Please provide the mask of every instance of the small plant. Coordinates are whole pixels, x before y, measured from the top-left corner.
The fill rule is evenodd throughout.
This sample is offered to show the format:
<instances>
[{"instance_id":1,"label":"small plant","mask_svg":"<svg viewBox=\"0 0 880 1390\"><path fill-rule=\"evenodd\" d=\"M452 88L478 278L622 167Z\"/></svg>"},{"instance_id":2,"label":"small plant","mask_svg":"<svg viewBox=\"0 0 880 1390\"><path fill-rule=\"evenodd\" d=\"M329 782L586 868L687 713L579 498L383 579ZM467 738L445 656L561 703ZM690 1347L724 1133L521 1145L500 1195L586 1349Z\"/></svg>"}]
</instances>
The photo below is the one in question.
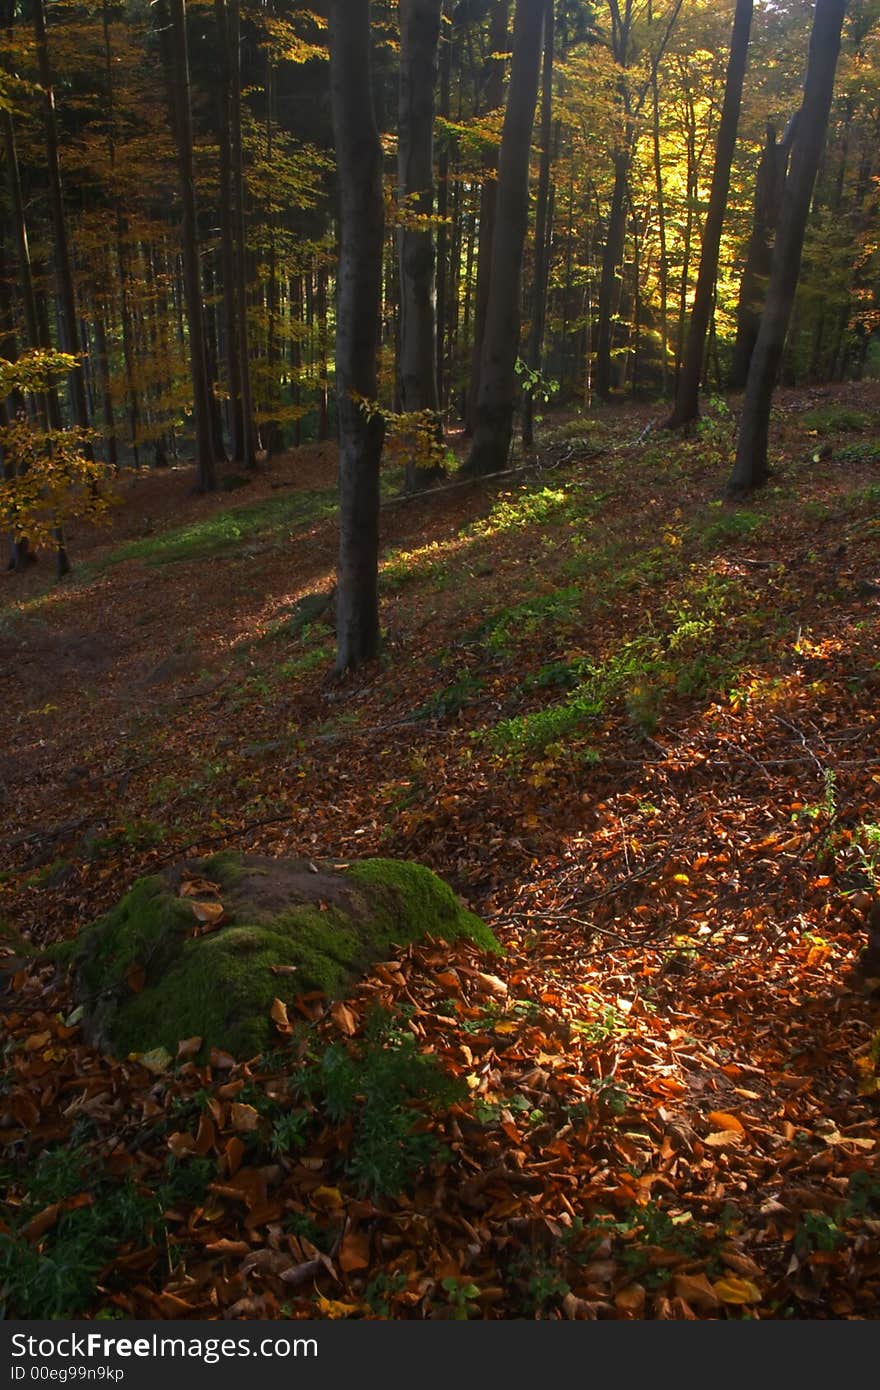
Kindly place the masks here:
<instances>
[{"instance_id":1,"label":"small plant","mask_svg":"<svg viewBox=\"0 0 880 1390\"><path fill-rule=\"evenodd\" d=\"M362 1298L366 1304L375 1315L382 1318L388 1318L391 1313L392 1303L395 1295L403 1291L407 1285L407 1279L404 1273L398 1271L390 1275L383 1273L379 1274L367 1284Z\"/></svg>"},{"instance_id":2,"label":"small plant","mask_svg":"<svg viewBox=\"0 0 880 1390\"><path fill-rule=\"evenodd\" d=\"M414 719L442 718L454 715L473 703L474 697L485 687L482 679L465 672L459 679L429 697L414 713Z\"/></svg>"},{"instance_id":3,"label":"small plant","mask_svg":"<svg viewBox=\"0 0 880 1390\"><path fill-rule=\"evenodd\" d=\"M479 1312L478 1306L473 1300L479 1297L480 1290L473 1282L461 1283L455 1276L447 1276L442 1281L442 1287L447 1295L447 1301L453 1310L452 1315L453 1320L466 1320L474 1314Z\"/></svg>"},{"instance_id":4,"label":"small plant","mask_svg":"<svg viewBox=\"0 0 880 1390\"><path fill-rule=\"evenodd\" d=\"M559 389L559 382L545 377L539 369L532 368L522 359L518 357L515 366L515 371L520 383L524 395L529 397L534 401L549 403Z\"/></svg>"},{"instance_id":5,"label":"small plant","mask_svg":"<svg viewBox=\"0 0 880 1390\"><path fill-rule=\"evenodd\" d=\"M269 1145L271 1153L277 1157L301 1150L305 1144L310 1118L307 1112L302 1110L288 1113L275 1121Z\"/></svg>"},{"instance_id":6,"label":"small plant","mask_svg":"<svg viewBox=\"0 0 880 1390\"><path fill-rule=\"evenodd\" d=\"M825 1213L813 1211L808 1211L802 1216L794 1238L794 1250L801 1256L814 1252L831 1253L840 1247L845 1238L835 1219Z\"/></svg>"},{"instance_id":7,"label":"small plant","mask_svg":"<svg viewBox=\"0 0 880 1390\"><path fill-rule=\"evenodd\" d=\"M337 1044L330 1047L300 1075L297 1088L335 1123L353 1122L353 1137L347 1169L362 1191L377 1195L402 1192L417 1174L441 1149L436 1137L427 1126L429 1118L462 1094L464 1089L442 1071L435 1057L418 1053L413 1036L402 1030L388 1014L378 1010L368 1021L360 1054Z\"/></svg>"}]
</instances>

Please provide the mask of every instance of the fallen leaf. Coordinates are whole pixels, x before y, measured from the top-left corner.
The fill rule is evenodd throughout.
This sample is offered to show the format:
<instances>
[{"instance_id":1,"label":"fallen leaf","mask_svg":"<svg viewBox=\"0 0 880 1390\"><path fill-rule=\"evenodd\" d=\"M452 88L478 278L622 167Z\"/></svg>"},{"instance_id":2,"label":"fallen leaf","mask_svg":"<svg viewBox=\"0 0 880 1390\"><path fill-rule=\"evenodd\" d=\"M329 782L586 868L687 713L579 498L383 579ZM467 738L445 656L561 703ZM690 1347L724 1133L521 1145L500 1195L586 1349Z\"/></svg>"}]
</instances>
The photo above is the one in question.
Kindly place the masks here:
<instances>
[{"instance_id":1,"label":"fallen leaf","mask_svg":"<svg viewBox=\"0 0 880 1390\"><path fill-rule=\"evenodd\" d=\"M761 1298L761 1291L754 1283L747 1279L734 1274L730 1274L716 1281L712 1286L717 1297L727 1304L736 1305L745 1305L759 1302Z\"/></svg>"},{"instance_id":2,"label":"fallen leaf","mask_svg":"<svg viewBox=\"0 0 880 1390\"><path fill-rule=\"evenodd\" d=\"M252 1132L257 1129L259 1122L259 1113L253 1106L237 1102L232 1102L230 1110L230 1119L232 1128L239 1132Z\"/></svg>"},{"instance_id":3,"label":"fallen leaf","mask_svg":"<svg viewBox=\"0 0 880 1390\"><path fill-rule=\"evenodd\" d=\"M337 1002L331 1006L330 1015L339 1030L346 1036L353 1036L357 1030L358 1022L355 1013L345 1003Z\"/></svg>"},{"instance_id":4,"label":"fallen leaf","mask_svg":"<svg viewBox=\"0 0 880 1390\"><path fill-rule=\"evenodd\" d=\"M708 1114L708 1121L715 1129L742 1134L746 1133L744 1127L736 1115L722 1111L713 1111Z\"/></svg>"},{"instance_id":5,"label":"fallen leaf","mask_svg":"<svg viewBox=\"0 0 880 1390\"><path fill-rule=\"evenodd\" d=\"M365 1234L349 1231L344 1238L337 1257L339 1267L346 1273L368 1268L370 1263L370 1244L369 1239Z\"/></svg>"},{"instance_id":6,"label":"fallen leaf","mask_svg":"<svg viewBox=\"0 0 880 1390\"><path fill-rule=\"evenodd\" d=\"M269 1012L279 1032L286 1034L292 1033L292 1026L289 1021L286 1002L276 997L272 1002Z\"/></svg>"},{"instance_id":7,"label":"fallen leaf","mask_svg":"<svg viewBox=\"0 0 880 1390\"><path fill-rule=\"evenodd\" d=\"M218 924L224 913L223 903L197 900L191 900L189 904L194 915L200 923L211 924Z\"/></svg>"}]
</instances>

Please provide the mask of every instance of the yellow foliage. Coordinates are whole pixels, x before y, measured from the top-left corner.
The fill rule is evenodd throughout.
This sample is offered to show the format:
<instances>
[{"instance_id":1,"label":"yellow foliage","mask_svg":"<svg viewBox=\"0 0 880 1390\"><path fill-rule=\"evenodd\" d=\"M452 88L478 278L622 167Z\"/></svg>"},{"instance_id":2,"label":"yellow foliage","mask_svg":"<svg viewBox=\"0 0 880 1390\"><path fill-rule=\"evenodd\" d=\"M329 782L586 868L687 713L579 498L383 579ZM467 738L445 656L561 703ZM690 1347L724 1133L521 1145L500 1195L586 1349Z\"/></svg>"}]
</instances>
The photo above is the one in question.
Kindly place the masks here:
<instances>
[{"instance_id":1,"label":"yellow foliage","mask_svg":"<svg viewBox=\"0 0 880 1390\"><path fill-rule=\"evenodd\" d=\"M106 475L106 465L89 458L86 449L93 432L76 427L47 430L36 424L22 408L0 432L4 474L0 486L0 529L11 531L16 540L27 538L33 546L53 546L53 531L69 518L80 517L96 522L107 512L111 499L98 487ZM79 365L74 357L49 350L33 350L13 362L0 357L0 397L16 391L22 397L38 395L53 386L56 380Z\"/></svg>"}]
</instances>

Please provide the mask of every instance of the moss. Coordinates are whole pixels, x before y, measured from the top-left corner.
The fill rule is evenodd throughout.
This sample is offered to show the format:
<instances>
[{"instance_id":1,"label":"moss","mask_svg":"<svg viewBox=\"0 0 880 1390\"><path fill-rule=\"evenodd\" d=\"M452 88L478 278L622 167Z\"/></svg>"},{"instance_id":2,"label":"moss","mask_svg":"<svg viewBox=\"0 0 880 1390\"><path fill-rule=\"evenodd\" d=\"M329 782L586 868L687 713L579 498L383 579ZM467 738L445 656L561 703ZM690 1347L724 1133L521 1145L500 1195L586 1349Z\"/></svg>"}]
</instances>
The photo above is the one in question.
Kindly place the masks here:
<instances>
[{"instance_id":1,"label":"moss","mask_svg":"<svg viewBox=\"0 0 880 1390\"><path fill-rule=\"evenodd\" d=\"M4 918L0 917L0 950L12 952L24 957L34 954L34 948L31 942L26 938L10 923Z\"/></svg>"},{"instance_id":2,"label":"moss","mask_svg":"<svg viewBox=\"0 0 880 1390\"><path fill-rule=\"evenodd\" d=\"M381 894L380 902L385 909L376 916L376 929L382 925L388 934L385 944L410 942L429 935L450 942L464 938L472 940L483 949L498 955L502 949L493 933L479 918L465 908L446 883L425 866L417 863L376 858L352 865L348 871L350 877Z\"/></svg>"},{"instance_id":3,"label":"moss","mask_svg":"<svg viewBox=\"0 0 880 1390\"><path fill-rule=\"evenodd\" d=\"M242 856L234 851L221 851L200 861L198 867L205 878L219 883L221 888L228 889L235 887L241 880L244 875Z\"/></svg>"},{"instance_id":4,"label":"moss","mask_svg":"<svg viewBox=\"0 0 880 1390\"><path fill-rule=\"evenodd\" d=\"M501 950L490 929L461 905L448 886L422 865L371 859L340 873L325 867L315 874L309 864L227 855L194 862L186 868L221 884L228 923L207 934L194 936L195 920L189 902L176 896L176 872L140 879L113 910L81 934L75 953L77 993L86 1008L87 1037L120 1056L164 1046L173 1055L181 1038L202 1036L205 1047L221 1046L240 1058L254 1057L278 1040L269 1010L276 996L291 1005L297 996L312 991L338 997L373 962L397 947L428 935L450 941L466 937L493 953Z\"/></svg>"}]
</instances>

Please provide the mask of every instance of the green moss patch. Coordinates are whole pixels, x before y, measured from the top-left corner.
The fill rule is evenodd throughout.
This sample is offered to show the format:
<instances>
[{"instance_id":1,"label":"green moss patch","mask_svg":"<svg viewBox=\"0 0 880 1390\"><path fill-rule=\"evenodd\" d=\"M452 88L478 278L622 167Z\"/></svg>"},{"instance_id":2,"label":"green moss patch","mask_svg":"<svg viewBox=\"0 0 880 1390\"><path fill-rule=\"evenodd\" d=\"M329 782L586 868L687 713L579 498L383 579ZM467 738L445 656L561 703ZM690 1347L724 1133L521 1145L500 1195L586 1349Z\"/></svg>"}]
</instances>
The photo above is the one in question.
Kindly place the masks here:
<instances>
[{"instance_id":1,"label":"green moss patch","mask_svg":"<svg viewBox=\"0 0 880 1390\"><path fill-rule=\"evenodd\" d=\"M450 888L423 865L374 858L344 868L304 861L227 854L190 862L138 881L116 907L79 936L74 964L77 998L84 1005L84 1026L89 1040L118 1056L165 1047L173 1056L181 1039L200 1036L206 1048L218 1045L242 1060L266 1050L278 1039L269 1011L275 997L290 1003L299 995L313 991L339 997L374 962L399 947L429 936L450 942L464 937L495 953L501 949L488 927L463 907ZM198 895L224 905L219 927L201 934L191 897L181 896L181 888L195 876L217 884L217 892Z\"/></svg>"}]
</instances>

